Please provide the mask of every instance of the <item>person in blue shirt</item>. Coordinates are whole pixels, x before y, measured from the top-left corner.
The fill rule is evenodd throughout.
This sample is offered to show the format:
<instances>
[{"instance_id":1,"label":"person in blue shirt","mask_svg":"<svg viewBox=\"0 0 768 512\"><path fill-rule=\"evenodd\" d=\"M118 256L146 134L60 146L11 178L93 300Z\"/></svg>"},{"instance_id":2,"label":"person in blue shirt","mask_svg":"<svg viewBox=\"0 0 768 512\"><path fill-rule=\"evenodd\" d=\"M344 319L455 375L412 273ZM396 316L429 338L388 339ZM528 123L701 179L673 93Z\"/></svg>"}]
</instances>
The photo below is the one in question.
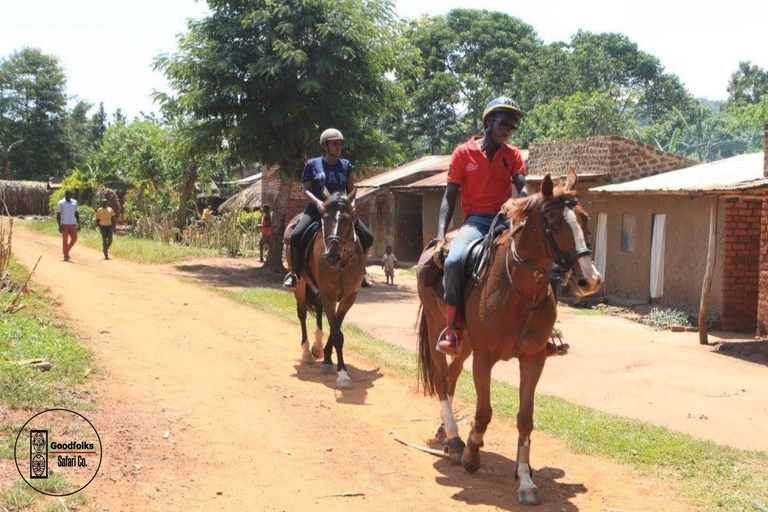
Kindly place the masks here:
<instances>
[{"instance_id":1,"label":"person in blue shirt","mask_svg":"<svg viewBox=\"0 0 768 512\"><path fill-rule=\"evenodd\" d=\"M351 193L354 188L354 177L352 164L346 159L341 158L344 137L338 129L329 128L320 135L320 143L325 151L324 156L311 159L306 162L302 175L303 194L309 201L298 223L290 236L290 258L291 270L284 279L283 286L290 288L296 287L303 260L300 248L301 239L305 231L312 223L320 220L322 215L324 203L323 198L324 189L330 194L337 192ZM373 236L369 229L358 219L356 226L357 233L366 254L373 244ZM372 285L365 277L361 286L366 287Z\"/></svg>"}]
</instances>

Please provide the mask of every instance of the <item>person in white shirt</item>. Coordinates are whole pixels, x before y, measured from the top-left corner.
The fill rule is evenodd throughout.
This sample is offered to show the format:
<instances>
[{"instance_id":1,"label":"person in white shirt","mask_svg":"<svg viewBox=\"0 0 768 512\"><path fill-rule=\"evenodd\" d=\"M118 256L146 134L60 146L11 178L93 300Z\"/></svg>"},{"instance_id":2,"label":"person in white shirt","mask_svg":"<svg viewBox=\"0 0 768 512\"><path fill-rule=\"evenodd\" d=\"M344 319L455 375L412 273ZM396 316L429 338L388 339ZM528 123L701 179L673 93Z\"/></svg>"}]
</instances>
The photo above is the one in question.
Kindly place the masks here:
<instances>
[{"instance_id":1,"label":"person in white shirt","mask_svg":"<svg viewBox=\"0 0 768 512\"><path fill-rule=\"evenodd\" d=\"M74 192L68 189L65 193L65 198L59 201L56 208L56 217L59 228L59 231L62 235L62 245L64 261L70 261L70 251L77 241L77 235L80 228L80 221L77 201L73 199Z\"/></svg>"},{"instance_id":2,"label":"person in white shirt","mask_svg":"<svg viewBox=\"0 0 768 512\"><path fill-rule=\"evenodd\" d=\"M392 247L388 245L386 248L386 253L382 259L382 267L384 270L387 284L394 285L394 270L397 263L397 259L392 252Z\"/></svg>"}]
</instances>

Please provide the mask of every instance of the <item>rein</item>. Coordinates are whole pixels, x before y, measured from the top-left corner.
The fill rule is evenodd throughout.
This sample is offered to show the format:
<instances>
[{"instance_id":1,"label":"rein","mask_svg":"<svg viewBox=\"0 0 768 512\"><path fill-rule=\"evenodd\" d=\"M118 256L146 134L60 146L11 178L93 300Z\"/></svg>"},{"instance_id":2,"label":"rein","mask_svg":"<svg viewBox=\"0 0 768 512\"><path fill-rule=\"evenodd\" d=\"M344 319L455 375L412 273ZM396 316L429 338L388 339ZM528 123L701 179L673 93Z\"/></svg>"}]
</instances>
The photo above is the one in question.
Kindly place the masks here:
<instances>
[{"instance_id":1,"label":"rein","mask_svg":"<svg viewBox=\"0 0 768 512\"><path fill-rule=\"evenodd\" d=\"M339 268L343 268L346 264L354 251L354 245L358 240L355 225L355 221L354 216L351 221L352 225L352 245L348 237L344 239L338 235L338 228L342 211L340 209L336 211L334 229L331 235L325 236L325 227L324 216L322 216L320 221L321 229L321 233L323 236L323 245L324 253L327 254L330 245L337 242L341 248L341 260L339 264ZM327 206L336 205L337 207L348 206L347 202L339 200Z\"/></svg>"},{"instance_id":2,"label":"rein","mask_svg":"<svg viewBox=\"0 0 768 512\"><path fill-rule=\"evenodd\" d=\"M548 271L537 267L522 259L516 249L515 237L525 227L525 221L510 233L509 249L506 253L505 266L509 283L525 304L528 309L528 313L520 333L513 353L517 353L522 341L527 335L535 313L546 303L553 290L552 282L567 283L571 276L573 263L583 256L592 254L592 250L588 247L566 255L561 250L554 239L551 228L545 214L549 210L571 208L579 203L577 198L566 198L556 202L542 206L540 211L545 239L545 250L554 252L552 269ZM511 276L509 258L511 253L515 265L522 266L527 269L534 275L535 281L532 300L528 301L525 295L517 286ZM539 299L539 280L542 276L547 278L546 294Z\"/></svg>"}]
</instances>

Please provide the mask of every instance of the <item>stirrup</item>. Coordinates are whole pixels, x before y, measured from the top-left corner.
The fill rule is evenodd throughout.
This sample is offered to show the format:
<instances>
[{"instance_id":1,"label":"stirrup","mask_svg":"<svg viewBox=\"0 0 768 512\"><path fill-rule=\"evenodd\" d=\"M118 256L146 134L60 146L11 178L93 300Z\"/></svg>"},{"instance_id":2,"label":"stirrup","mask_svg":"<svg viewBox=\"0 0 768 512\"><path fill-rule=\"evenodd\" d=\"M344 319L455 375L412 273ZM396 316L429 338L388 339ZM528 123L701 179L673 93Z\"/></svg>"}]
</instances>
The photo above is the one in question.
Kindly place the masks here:
<instances>
[{"instance_id":1,"label":"stirrup","mask_svg":"<svg viewBox=\"0 0 768 512\"><path fill-rule=\"evenodd\" d=\"M441 332L436 343L435 350L440 353L448 356L455 357L459 356L460 350L460 343L461 343L457 329L454 327L445 327ZM456 335L457 341L455 345L451 343L447 338L447 335L444 339L444 336L449 329L453 330ZM453 349L453 352L450 352L440 347L440 343L443 341L447 341Z\"/></svg>"},{"instance_id":2,"label":"stirrup","mask_svg":"<svg viewBox=\"0 0 768 512\"><path fill-rule=\"evenodd\" d=\"M296 288L296 287L298 283L298 277L294 272L290 272L285 278L283 282L283 287L291 289Z\"/></svg>"}]
</instances>

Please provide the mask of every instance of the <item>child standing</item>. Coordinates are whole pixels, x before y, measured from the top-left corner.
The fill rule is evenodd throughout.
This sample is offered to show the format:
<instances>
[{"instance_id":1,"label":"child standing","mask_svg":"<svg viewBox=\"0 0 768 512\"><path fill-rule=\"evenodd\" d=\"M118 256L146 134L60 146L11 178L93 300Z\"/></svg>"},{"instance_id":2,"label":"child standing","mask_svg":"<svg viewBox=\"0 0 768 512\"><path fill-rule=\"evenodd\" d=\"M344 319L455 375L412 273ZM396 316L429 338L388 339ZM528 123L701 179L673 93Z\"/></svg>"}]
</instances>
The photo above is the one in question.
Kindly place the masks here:
<instances>
[{"instance_id":1,"label":"child standing","mask_svg":"<svg viewBox=\"0 0 768 512\"><path fill-rule=\"evenodd\" d=\"M394 270L397 262L397 258L395 256L392 252L392 247L388 245L386 248L386 253L383 257L382 262L382 267L384 270L385 275L387 284L394 285Z\"/></svg>"}]
</instances>

